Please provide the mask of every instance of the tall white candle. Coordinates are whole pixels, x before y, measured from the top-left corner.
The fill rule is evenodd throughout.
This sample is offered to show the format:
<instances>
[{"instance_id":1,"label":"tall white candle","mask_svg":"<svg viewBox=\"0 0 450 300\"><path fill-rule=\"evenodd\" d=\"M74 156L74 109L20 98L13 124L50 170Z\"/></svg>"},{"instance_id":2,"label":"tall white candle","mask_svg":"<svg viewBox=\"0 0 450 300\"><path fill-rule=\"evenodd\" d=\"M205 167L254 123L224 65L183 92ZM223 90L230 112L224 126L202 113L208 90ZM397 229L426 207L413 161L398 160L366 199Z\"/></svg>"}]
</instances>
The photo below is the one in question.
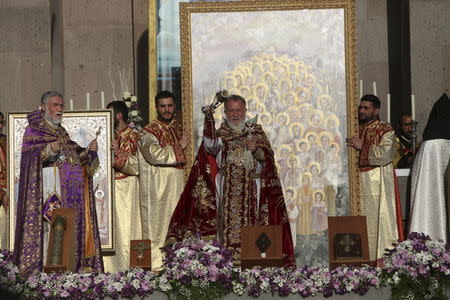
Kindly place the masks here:
<instances>
[{"instance_id":1,"label":"tall white candle","mask_svg":"<svg viewBox=\"0 0 450 300\"><path fill-rule=\"evenodd\" d=\"M105 107L105 102L104 91L101 91L101 108L104 109Z\"/></svg>"},{"instance_id":2,"label":"tall white candle","mask_svg":"<svg viewBox=\"0 0 450 300\"><path fill-rule=\"evenodd\" d=\"M86 109L89 110L90 108L90 96L89 91L86 95Z\"/></svg>"},{"instance_id":3,"label":"tall white candle","mask_svg":"<svg viewBox=\"0 0 450 300\"><path fill-rule=\"evenodd\" d=\"M373 93L376 97L377 95L377 91L376 82L373 82Z\"/></svg>"},{"instance_id":4,"label":"tall white candle","mask_svg":"<svg viewBox=\"0 0 450 300\"><path fill-rule=\"evenodd\" d=\"M73 108L73 99L70 99L70 109L72 112Z\"/></svg>"},{"instance_id":5,"label":"tall white candle","mask_svg":"<svg viewBox=\"0 0 450 300\"><path fill-rule=\"evenodd\" d=\"M416 120L415 109L415 95L413 94L411 94L411 111L412 119L415 120Z\"/></svg>"},{"instance_id":6,"label":"tall white candle","mask_svg":"<svg viewBox=\"0 0 450 300\"><path fill-rule=\"evenodd\" d=\"M388 93L387 96L387 123L390 123L391 119L390 120L391 110L391 106L390 101L391 101L390 97L390 93Z\"/></svg>"},{"instance_id":7,"label":"tall white candle","mask_svg":"<svg viewBox=\"0 0 450 300\"><path fill-rule=\"evenodd\" d=\"M358 98L362 98L363 94L363 80L360 80L360 86L359 90L360 94L359 92L360 97Z\"/></svg>"}]
</instances>

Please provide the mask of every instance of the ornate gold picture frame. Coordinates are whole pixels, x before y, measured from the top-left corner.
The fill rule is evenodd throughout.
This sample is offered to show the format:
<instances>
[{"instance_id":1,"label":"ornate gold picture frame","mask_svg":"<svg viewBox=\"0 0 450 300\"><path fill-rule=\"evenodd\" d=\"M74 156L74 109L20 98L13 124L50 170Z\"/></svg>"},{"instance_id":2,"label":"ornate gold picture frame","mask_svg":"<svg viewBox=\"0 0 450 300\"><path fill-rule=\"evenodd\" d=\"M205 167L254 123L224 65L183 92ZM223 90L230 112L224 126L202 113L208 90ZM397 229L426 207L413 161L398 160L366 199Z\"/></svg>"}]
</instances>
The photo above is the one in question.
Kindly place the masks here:
<instances>
[{"instance_id":1,"label":"ornate gold picture frame","mask_svg":"<svg viewBox=\"0 0 450 300\"><path fill-rule=\"evenodd\" d=\"M98 143L98 154L100 165L93 177L94 183L94 191L101 242L103 252L114 252L113 215L114 191L113 180L111 148L112 142L112 115L111 110L94 110L92 111L69 111L64 113L62 125L67 131L70 137L81 146L85 147L95 138L97 130L101 127L99 135L97 139ZM10 202L9 213L9 248L13 251L16 217L16 205L17 201L20 170L21 151L23 134L28 123L26 117L28 113L9 113L7 118L8 120L8 155L10 163L8 167L8 190Z\"/></svg>"},{"instance_id":2,"label":"ornate gold picture frame","mask_svg":"<svg viewBox=\"0 0 450 300\"><path fill-rule=\"evenodd\" d=\"M192 141L188 148L188 168L190 168L202 138L203 121L202 106L210 104L217 90L227 89L230 93L243 95L247 101L248 119L257 115L271 142L284 190L288 212L296 222L290 227L300 238L303 259L296 263L312 264L317 256L327 259L327 252L315 253L317 249L305 250L306 241L317 237L318 244L326 244L327 221L320 215L360 215L360 202L357 166L357 153L345 146L345 137L357 135L358 130L357 115L355 9L354 0L283 1L277 0L259 0L261 1L199 2L180 3L183 129L192 132ZM217 127L224 116L223 109L218 109L215 115ZM306 185L311 186L312 192L307 192L301 188Z\"/></svg>"}]
</instances>

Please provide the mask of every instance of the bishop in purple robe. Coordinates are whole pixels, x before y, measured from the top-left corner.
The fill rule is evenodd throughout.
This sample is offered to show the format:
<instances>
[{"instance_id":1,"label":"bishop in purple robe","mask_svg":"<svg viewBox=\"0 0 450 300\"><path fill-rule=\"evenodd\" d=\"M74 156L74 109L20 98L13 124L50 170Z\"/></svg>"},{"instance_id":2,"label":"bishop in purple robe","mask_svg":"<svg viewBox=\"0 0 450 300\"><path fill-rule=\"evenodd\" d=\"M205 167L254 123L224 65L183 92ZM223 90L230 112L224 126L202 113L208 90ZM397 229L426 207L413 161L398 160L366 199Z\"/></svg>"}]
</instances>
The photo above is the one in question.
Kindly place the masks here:
<instances>
[{"instance_id":1,"label":"bishop in purple robe","mask_svg":"<svg viewBox=\"0 0 450 300\"><path fill-rule=\"evenodd\" d=\"M69 135L61 125L63 110L63 97L59 92L50 91L43 94L41 100L41 110L32 112L27 115L28 122L23 139L20 168L20 176L14 249L14 260L22 275L26 277L35 272L42 271L44 263L44 228L46 220L50 218L52 208L57 207L73 208L75 212L75 235L74 239L75 247L75 272L103 272L103 264L93 191L93 181L92 176L98 166L97 145L96 140L92 141L87 148L82 148L70 139ZM59 183L59 195L53 195L45 200L43 194L43 171L44 167L53 167Z\"/></svg>"}]
</instances>

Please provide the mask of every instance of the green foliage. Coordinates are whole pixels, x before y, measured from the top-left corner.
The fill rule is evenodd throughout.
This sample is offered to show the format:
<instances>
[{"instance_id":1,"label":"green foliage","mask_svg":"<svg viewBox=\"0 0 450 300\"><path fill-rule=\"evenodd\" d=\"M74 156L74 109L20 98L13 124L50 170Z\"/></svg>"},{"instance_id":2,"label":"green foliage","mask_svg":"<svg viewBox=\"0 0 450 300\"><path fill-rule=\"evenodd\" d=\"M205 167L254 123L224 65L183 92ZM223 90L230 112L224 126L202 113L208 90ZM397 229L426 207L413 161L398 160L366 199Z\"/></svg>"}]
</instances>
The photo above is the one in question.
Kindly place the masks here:
<instances>
[{"instance_id":1,"label":"green foliage","mask_svg":"<svg viewBox=\"0 0 450 300\"><path fill-rule=\"evenodd\" d=\"M396 284L392 286L392 296L393 300L423 300L445 300L449 298L444 294L446 289L450 288L450 283L449 278L439 278L433 277L421 276L417 278L412 278L408 276L400 276L399 280Z\"/></svg>"},{"instance_id":2,"label":"green foliage","mask_svg":"<svg viewBox=\"0 0 450 300\"><path fill-rule=\"evenodd\" d=\"M170 291L168 295L170 299L183 300L207 300L220 299L225 295L229 293L229 290L224 288L223 286L217 283L201 284L195 285L191 284L187 285L184 285L178 282L171 282L174 289Z\"/></svg>"}]
</instances>

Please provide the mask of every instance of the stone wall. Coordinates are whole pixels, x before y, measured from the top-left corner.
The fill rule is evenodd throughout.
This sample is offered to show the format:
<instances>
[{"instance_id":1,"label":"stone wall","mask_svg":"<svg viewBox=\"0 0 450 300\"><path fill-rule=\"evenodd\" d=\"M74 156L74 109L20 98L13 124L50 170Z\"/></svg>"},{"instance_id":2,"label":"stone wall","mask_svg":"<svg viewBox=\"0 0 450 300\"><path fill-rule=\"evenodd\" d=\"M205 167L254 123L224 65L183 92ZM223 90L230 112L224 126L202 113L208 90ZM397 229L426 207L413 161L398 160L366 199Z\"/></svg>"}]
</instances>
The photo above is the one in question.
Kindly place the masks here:
<instances>
[{"instance_id":1,"label":"stone wall","mask_svg":"<svg viewBox=\"0 0 450 300\"><path fill-rule=\"evenodd\" d=\"M50 18L48 1L41 0L0 1L0 111L4 112L13 111L27 111L37 108L42 90L50 88L51 80L50 72L51 66L50 27Z\"/></svg>"},{"instance_id":2,"label":"stone wall","mask_svg":"<svg viewBox=\"0 0 450 300\"><path fill-rule=\"evenodd\" d=\"M81 6L79 1L64 1L62 12L63 16L64 64L64 90L66 99L73 99L75 109L86 107L86 92L90 93L91 103L90 108L101 108L100 94L103 90L105 94L105 104L114 99L119 99L122 92L126 90L135 93L135 63L137 40L146 29L142 24L148 24L145 15L145 1L133 1L134 6L141 4L140 9L133 12L132 2L120 0L98 0L96 1L86 1ZM136 18L139 26L134 26Z\"/></svg>"},{"instance_id":3,"label":"stone wall","mask_svg":"<svg viewBox=\"0 0 450 300\"><path fill-rule=\"evenodd\" d=\"M146 34L148 23L148 0L124 1L120 0L73 1L63 0L2 0L0 4L0 106L0 111L23 111L35 109L43 91L53 88L63 91L67 100L73 99L75 109L84 109L86 105L86 92L91 93L91 108L100 108L100 92L105 91L105 102L120 96L119 70L129 77L129 88L147 103L148 83L145 72L147 62L145 58ZM447 20L450 4L449 0L411 0L411 55L412 89L416 96L417 118L422 132L433 103L444 91L448 91L450 82L450 24ZM386 120L386 96L389 84L388 71L388 50L386 0L357 0L356 12L358 80L362 79L364 83L364 93L373 93L372 84L376 80L378 95L382 101L381 119Z\"/></svg>"},{"instance_id":4,"label":"stone wall","mask_svg":"<svg viewBox=\"0 0 450 300\"><path fill-rule=\"evenodd\" d=\"M387 108L386 103L387 94L389 89L388 41L387 24L387 15L386 0L355 0L357 23L356 21L357 41L357 61L359 74L358 77L358 92L359 90L359 80L363 80L363 94L373 94L373 82L376 82L377 90L377 95L382 102L380 114L380 118L385 121Z\"/></svg>"},{"instance_id":5,"label":"stone wall","mask_svg":"<svg viewBox=\"0 0 450 300\"><path fill-rule=\"evenodd\" d=\"M136 0L132 1L116 0L77 1L59 0L44 1L28 0L0 2L0 27L2 38L0 42L0 111L27 111L37 108L41 94L48 89L57 89L66 96L66 109L69 109L69 100L73 99L74 109L86 109L86 93L90 92L90 109L101 108L100 93L105 92L105 105L114 98L119 98L124 88L134 93L137 88L135 82L135 61L139 39L147 30L148 0ZM124 80L118 79L120 72Z\"/></svg>"},{"instance_id":6,"label":"stone wall","mask_svg":"<svg viewBox=\"0 0 450 300\"><path fill-rule=\"evenodd\" d=\"M422 140L422 134L427 122L429 114L433 105L440 96L446 91L449 96L450 88L450 24L449 19L450 5L450 1L446 0L411 0L410 5L411 55L411 77L412 91L415 95L416 100L416 118L419 122L419 139Z\"/></svg>"}]
</instances>

